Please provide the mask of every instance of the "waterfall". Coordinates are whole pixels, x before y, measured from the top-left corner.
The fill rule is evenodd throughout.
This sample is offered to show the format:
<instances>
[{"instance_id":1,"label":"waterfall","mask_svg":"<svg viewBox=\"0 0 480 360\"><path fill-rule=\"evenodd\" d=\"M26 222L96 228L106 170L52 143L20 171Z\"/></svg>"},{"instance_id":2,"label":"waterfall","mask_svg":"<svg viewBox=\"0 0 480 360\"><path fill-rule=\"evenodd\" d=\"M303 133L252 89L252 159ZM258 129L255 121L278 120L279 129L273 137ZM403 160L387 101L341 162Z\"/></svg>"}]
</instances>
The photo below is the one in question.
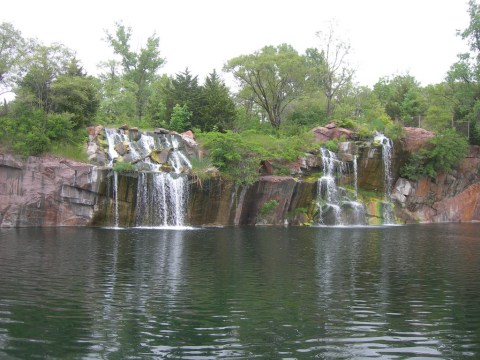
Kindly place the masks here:
<instances>
[{"instance_id":1,"label":"waterfall","mask_svg":"<svg viewBox=\"0 0 480 360\"><path fill-rule=\"evenodd\" d=\"M357 155L354 155L353 157L353 161L354 179L354 186L355 196L355 200L357 200L358 196L358 168Z\"/></svg>"},{"instance_id":2,"label":"waterfall","mask_svg":"<svg viewBox=\"0 0 480 360\"><path fill-rule=\"evenodd\" d=\"M113 187L114 207L114 227L118 228L119 226L119 216L118 197L118 175L116 171L114 171L113 174Z\"/></svg>"},{"instance_id":3,"label":"waterfall","mask_svg":"<svg viewBox=\"0 0 480 360\"><path fill-rule=\"evenodd\" d=\"M184 219L186 205L188 196L188 181L186 176L182 175L159 172L142 172L138 174L137 194L136 217L135 222L136 226L160 226L164 227L171 226L184 226Z\"/></svg>"},{"instance_id":4,"label":"waterfall","mask_svg":"<svg viewBox=\"0 0 480 360\"><path fill-rule=\"evenodd\" d=\"M384 224L393 224L394 222L393 207L391 203L391 191L393 179L392 170L392 162L393 144L392 140L382 134L378 133L377 134L374 139L374 141L378 141L382 146L382 156L384 172L384 193L383 216Z\"/></svg>"},{"instance_id":5,"label":"waterfall","mask_svg":"<svg viewBox=\"0 0 480 360\"><path fill-rule=\"evenodd\" d=\"M322 147L320 150L322 156L323 174L317 181L317 203L319 215L319 224L325 225L328 223L332 225L365 225L365 219L366 213L364 205L357 201L358 174L357 159L355 155L353 158L353 185L355 189L353 200L346 190L337 186L336 181L337 177L341 177L347 174L347 167L345 162L341 161L337 158L336 154Z\"/></svg>"},{"instance_id":6,"label":"waterfall","mask_svg":"<svg viewBox=\"0 0 480 360\"><path fill-rule=\"evenodd\" d=\"M183 150L180 136L175 134L161 134L141 133L133 138L128 135L128 130L104 129L108 145L109 167L122 156L124 161L132 164L138 170L135 217L135 225L144 227L157 226L179 227L184 225L189 188L187 175L183 174L186 169L191 169L191 164ZM113 192L114 200L114 217L115 227L119 224L118 205L118 183L117 172L113 172L114 186ZM162 163L153 160L152 154L154 151L162 153ZM167 165L171 172L163 172L161 167Z\"/></svg>"},{"instance_id":7,"label":"waterfall","mask_svg":"<svg viewBox=\"0 0 480 360\"><path fill-rule=\"evenodd\" d=\"M333 152L322 147L321 150L323 169L323 176L317 181L317 199L320 215L319 220L320 224L324 224L328 213L332 214L334 225L342 225L339 192L335 179L337 174L341 174L345 167L344 166L343 162L339 161Z\"/></svg>"}]
</instances>

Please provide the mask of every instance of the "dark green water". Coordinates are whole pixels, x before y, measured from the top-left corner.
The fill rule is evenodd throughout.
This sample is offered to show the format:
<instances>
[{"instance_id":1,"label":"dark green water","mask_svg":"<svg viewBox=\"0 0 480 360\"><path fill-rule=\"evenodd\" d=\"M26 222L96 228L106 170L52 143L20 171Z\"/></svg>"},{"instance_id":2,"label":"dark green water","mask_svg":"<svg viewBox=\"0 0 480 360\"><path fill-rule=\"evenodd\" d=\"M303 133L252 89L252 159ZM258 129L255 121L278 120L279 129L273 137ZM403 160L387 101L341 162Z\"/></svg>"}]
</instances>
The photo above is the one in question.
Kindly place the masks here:
<instances>
[{"instance_id":1,"label":"dark green water","mask_svg":"<svg viewBox=\"0 0 480 360\"><path fill-rule=\"evenodd\" d=\"M68 359L202 359L235 358L296 359L365 358L402 359L411 358L480 359L480 223L373 228L236 228L188 230L184 231L135 229L121 230L95 229L22 229L0 230L0 358L13 359L49 358Z\"/></svg>"}]
</instances>

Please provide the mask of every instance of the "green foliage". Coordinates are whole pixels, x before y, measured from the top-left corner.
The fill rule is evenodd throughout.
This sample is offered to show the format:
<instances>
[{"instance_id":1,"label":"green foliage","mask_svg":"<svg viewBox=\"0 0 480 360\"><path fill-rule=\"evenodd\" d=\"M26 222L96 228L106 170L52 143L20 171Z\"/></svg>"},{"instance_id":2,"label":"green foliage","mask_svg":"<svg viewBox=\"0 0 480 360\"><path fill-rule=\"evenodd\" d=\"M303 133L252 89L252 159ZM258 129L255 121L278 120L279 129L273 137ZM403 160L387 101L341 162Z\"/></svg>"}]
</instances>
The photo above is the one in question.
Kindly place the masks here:
<instances>
[{"instance_id":1,"label":"green foliage","mask_svg":"<svg viewBox=\"0 0 480 360\"><path fill-rule=\"evenodd\" d=\"M396 122L388 122L385 126L383 131L385 135L386 136L392 140L397 140L401 138L404 134L404 129L402 125L400 123Z\"/></svg>"},{"instance_id":2,"label":"green foliage","mask_svg":"<svg viewBox=\"0 0 480 360\"><path fill-rule=\"evenodd\" d=\"M0 117L0 138L4 144L10 147L15 151L25 156L34 155L39 155L53 149L57 149L67 145L73 145L77 147L85 141L84 129L76 131L73 129L72 114L65 113L61 114L47 114L41 109L34 110L26 109L20 104L14 104L14 111L8 116Z\"/></svg>"},{"instance_id":3,"label":"green foliage","mask_svg":"<svg viewBox=\"0 0 480 360\"><path fill-rule=\"evenodd\" d=\"M213 164L225 175L233 179L241 184L252 184L257 178L261 160L269 160L276 159L284 161L295 161L301 155L307 151L318 148L318 144L313 144L313 135L310 133L306 133L296 136L275 136L250 130L240 134L229 131L223 133L217 132L203 133L197 134L197 139L205 148L208 152ZM278 165L274 165L279 173L286 174L288 170Z\"/></svg>"},{"instance_id":4,"label":"green foliage","mask_svg":"<svg viewBox=\"0 0 480 360\"><path fill-rule=\"evenodd\" d=\"M113 170L118 173L125 173L135 171L135 168L133 164L126 162L115 162L113 166Z\"/></svg>"},{"instance_id":5,"label":"green foliage","mask_svg":"<svg viewBox=\"0 0 480 360\"><path fill-rule=\"evenodd\" d=\"M407 74L405 75L398 75L391 79L387 77L381 78L374 86L374 92L388 115L392 119L401 119L408 121L415 116L422 115L425 110L425 100L421 91L420 90L420 86L413 76Z\"/></svg>"},{"instance_id":6,"label":"green foliage","mask_svg":"<svg viewBox=\"0 0 480 360\"><path fill-rule=\"evenodd\" d=\"M189 120L193 114L188 109L187 105L181 106L177 103L173 109L170 121L170 129L179 132L183 132L187 130L190 126Z\"/></svg>"},{"instance_id":7,"label":"green foliage","mask_svg":"<svg viewBox=\"0 0 480 360\"><path fill-rule=\"evenodd\" d=\"M11 91L15 84L16 76L20 69L22 61L24 57L26 49L26 42L21 35L20 31L16 30L11 23L2 22L0 25L0 95Z\"/></svg>"},{"instance_id":8,"label":"green foliage","mask_svg":"<svg viewBox=\"0 0 480 360\"><path fill-rule=\"evenodd\" d=\"M417 180L423 176L435 177L438 172L449 172L463 160L468 150L468 142L464 137L459 135L452 129L448 129L443 131L429 141L428 146L419 150L417 153L411 155L410 159L401 170L401 175L406 178L413 180Z\"/></svg>"},{"instance_id":9,"label":"green foliage","mask_svg":"<svg viewBox=\"0 0 480 360\"><path fill-rule=\"evenodd\" d=\"M192 167L191 172L198 178L202 180L207 179L209 176L207 172L207 170L211 169L213 166L213 162L210 156L204 156L200 158L195 157L191 158L190 161Z\"/></svg>"},{"instance_id":10,"label":"green foliage","mask_svg":"<svg viewBox=\"0 0 480 360\"><path fill-rule=\"evenodd\" d=\"M327 141L326 141L322 144L326 149L336 153L337 152L339 151L339 143L338 139L332 139Z\"/></svg>"},{"instance_id":11,"label":"green foliage","mask_svg":"<svg viewBox=\"0 0 480 360\"><path fill-rule=\"evenodd\" d=\"M292 219L299 214L306 214L308 213L308 209L306 208L296 208L286 213L287 218Z\"/></svg>"},{"instance_id":12,"label":"green foliage","mask_svg":"<svg viewBox=\"0 0 480 360\"><path fill-rule=\"evenodd\" d=\"M262 205L258 212L259 215L264 216L271 215L275 210L279 204L278 200L272 199L268 201L262 204Z\"/></svg>"},{"instance_id":13,"label":"green foliage","mask_svg":"<svg viewBox=\"0 0 480 360\"><path fill-rule=\"evenodd\" d=\"M230 177L235 180L238 184L247 185L253 184L256 180L258 175L258 168L260 163L260 159L258 152L248 146L248 145L239 134L229 131L224 132L226 133L214 132L199 134L198 139L202 142L203 146L207 149L214 165L225 175Z\"/></svg>"},{"instance_id":14,"label":"green foliage","mask_svg":"<svg viewBox=\"0 0 480 360\"><path fill-rule=\"evenodd\" d=\"M156 73L166 60L160 56L159 45L159 37L154 34L147 38L146 44L136 52L131 49L131 43L132 29L126 27L120 22L115 23L115 34L113 35L106 31L106 41L112 48L115 54L120 55L122 72L121 76L122 80L135 84L135 87L130 87L133 91L133 95L135 99L135 114L138 119L142 119L145 114L148 101L151 94L151 84L157 77ZM121 88L116 89L121 91Z\"/></svg>"},{"instance_id":15,"label":"green foliage","mask_svg":"<svg viewBox=\"0 0 480 360\"><path fill-rule=\"evenodd\" d=\"M287 107L292 101L300 97L305 81L305 68L303 59L291 45L283 44L276 47L272 46L266 46L253 54L239 56L228 61L224 68L225 71L231 72L238 81L241 87L240 96L245 99L250 99L257 105L262 108L272 127L278 129L284 120Z\"/></svg>"},{"instance_id":16,"label":"green foliage","mask_svg":"<svg viewBox=\"0 0 480 360\"><path fill-rule=\"evenodd\" d=\"M201 88L201 101L202 103L199 109L199 118L195 120L194 125L199 127L203 131L211 131L215 128L221 131L231 128L236 116L235 105L224 82L220 78L214 70L205 80L204 84Z\"/></svg>"},{"instance_id":17,"label":"green foliage","mask_svg":"<svg viewBox=\"0 0 480 360\"><path fill-rule=\"evenodd\" d=\"M53 82L51 87L52 111L56 113L68 113L72 114L72 122L75 128L78 129L92 124L99 106L99 85L97 80L92 77L83 76L61 75Z\"/></svg>"}]
</instances>

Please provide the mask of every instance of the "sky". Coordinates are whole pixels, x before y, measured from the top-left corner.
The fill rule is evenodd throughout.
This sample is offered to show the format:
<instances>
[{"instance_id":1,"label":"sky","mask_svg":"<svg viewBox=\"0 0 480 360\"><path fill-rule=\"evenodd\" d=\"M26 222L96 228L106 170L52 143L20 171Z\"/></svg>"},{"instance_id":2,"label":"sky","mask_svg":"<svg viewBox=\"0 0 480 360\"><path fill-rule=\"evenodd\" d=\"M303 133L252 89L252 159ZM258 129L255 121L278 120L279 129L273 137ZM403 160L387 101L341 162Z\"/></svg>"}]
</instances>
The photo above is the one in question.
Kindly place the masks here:
<instances>
[{"instance_id":1,"label":"sky","mask_svg":"<svg viewBox=\"0 0 480 360\"><path fill-rule=\"evenodd\" d=\"M215 68L219 73L226 61L240 55L250 54L267 45L291 44L299 53L303 53L307 47L322 47L316 32L326 30L328 23L334 20L337 24L337 31L353 47L349 59L351 66L356 69L356 82L361 85L373 86L381 77L400 75L408 73L416 78L423 86L442 81L449 68L457 59L457 54L468 50L466 42L456 35L456 30L464 30L468 25L467 0L297 0L293 1L275 0L242 0L238 1L220 0L129 0L85 0L81 1L63 0L13 0L3 2L0 8L0 22L9 22L26 37L36 38L45 44L61 43L74 50L89 74L96 75L99 71L96 65L113 57L111 49L104 40L106 30L113 33L115 21L121 21L133 29L132 48L139 49L154 32L159 37L161 55L167 62L159 72L173 75L187 68L202 81Z\"/></svg>"}]
</instances>

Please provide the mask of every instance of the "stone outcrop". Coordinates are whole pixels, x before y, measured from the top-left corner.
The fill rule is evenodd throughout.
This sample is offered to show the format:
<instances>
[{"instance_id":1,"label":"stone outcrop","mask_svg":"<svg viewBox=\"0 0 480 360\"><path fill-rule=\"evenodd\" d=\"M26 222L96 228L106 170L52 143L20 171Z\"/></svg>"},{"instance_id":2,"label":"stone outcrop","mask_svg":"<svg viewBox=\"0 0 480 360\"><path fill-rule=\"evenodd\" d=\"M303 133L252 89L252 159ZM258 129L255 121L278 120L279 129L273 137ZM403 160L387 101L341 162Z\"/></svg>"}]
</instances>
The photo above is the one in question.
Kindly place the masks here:
<instances>
[{"instance_id":1,"label":"stone outcrop","mask_svg":"<svg viewBox=\"0 0 480 360\"><path fill-rule=\"evenodd\" d=\"M134 226L137 214L138 173L132 172L114 176L112 170L78 162L49 156L24 159L7 154L0 154L0 227L49 226L79 226L88 225L111 226L114 222L114 209L118 214L120 226ZM323 170L320 152L311 152L293 162L263 161L262 174L256 183L248 187L235 185L234 181L222 179L214 168L210 170L211 177L206 180L189 174L189 196L184 223L191 225L275 225L312 223L318 216L316 200L318 190L316 180ZM468 157L450 174L440 174L436 179L424 178L414 182L400 177L400 169L411 153L417 151L434 135L422 129L406 128L404 138L394 143L392 158L392 193L397 219L404 223L419 222L480 221L480 147L471 145ZM374 193L358 196L365 203L367 222L371 224L382 224L382 216L384 184L382 153L382 146L373 140L340 142L337 156L345 165L345 171L337 178L338 185L346 187L341 191L352 192L353 176L353 162L357 161L358 173L358 189ZM89 129L89 158L99 166L111 161L105 152L106 148L103 127L93 127ZM175 134L159 128L157 136L175 136L184 140L180 145L188 154L199 154L193 133ZM171 148L165 147L145 154L143 158L159 156L153 161L166 171L172 170L167 161ZM332 123L316 133L329 135L329 139L338 138L341 131ZM124 134L135 141L147 136L133 128L124 129ZM289 176L274 176L280 166ZM129 147L125 146L125 158L130 153Z\"/></svg>"},{"instance_id":2,"label":"stone outcrop","mask_svg":"<svg viewBox=\"0 0 480 360\"><path fill-rule=\"evenodd\" d=\"M469 154L457 169L448 174L440 174L434 179L424 177L415 182L400 178L396 182L392 194L393 199L399 204L397 214L404 222L419 222L434 223L439 222L480 221L480 146L470 146Z\"/></svg>"},{"instance_id":3,"label":"stone outcrop","mask_svg":"<svg viewBox=\"0 0 480 360\"><path fill-rule=\"evenodd\" d=\"M429 139L433 138L435 135L434 133L424 129L420 128L404 127L404 135L400 141L401 144L404 151L411 153L413 153L417 151L421 148L425 146Z\"/></svg>"},{"instance_id":4,"label":"stone outcrop","mask_svg":"<svg viewBox=\"0 0 480 360\"><path fill-rule=\"evenodd\" d=\"M95 211L98 198L97 190L102 179L92 165L50 156L40 157L30 157L26 160L7 154L0 154L0 227L53 226L69 226L88 225Z\"/></svg>"},{"instance_id":5,"label":"stone outcrop","mask_svg":"<svg viewBox=\"0 0 480 360\"><path fill-rule=\"evenodd\" d=\"M353 131L348 129L337 127L337 124L335 122L331 122L326 125L322 127L317 127L311 130L314 135L314 140L318 142L322 142L334 139L339 139L343 138L346 140L351 140L353 137Z\"/></svg>"}]
</instances>

